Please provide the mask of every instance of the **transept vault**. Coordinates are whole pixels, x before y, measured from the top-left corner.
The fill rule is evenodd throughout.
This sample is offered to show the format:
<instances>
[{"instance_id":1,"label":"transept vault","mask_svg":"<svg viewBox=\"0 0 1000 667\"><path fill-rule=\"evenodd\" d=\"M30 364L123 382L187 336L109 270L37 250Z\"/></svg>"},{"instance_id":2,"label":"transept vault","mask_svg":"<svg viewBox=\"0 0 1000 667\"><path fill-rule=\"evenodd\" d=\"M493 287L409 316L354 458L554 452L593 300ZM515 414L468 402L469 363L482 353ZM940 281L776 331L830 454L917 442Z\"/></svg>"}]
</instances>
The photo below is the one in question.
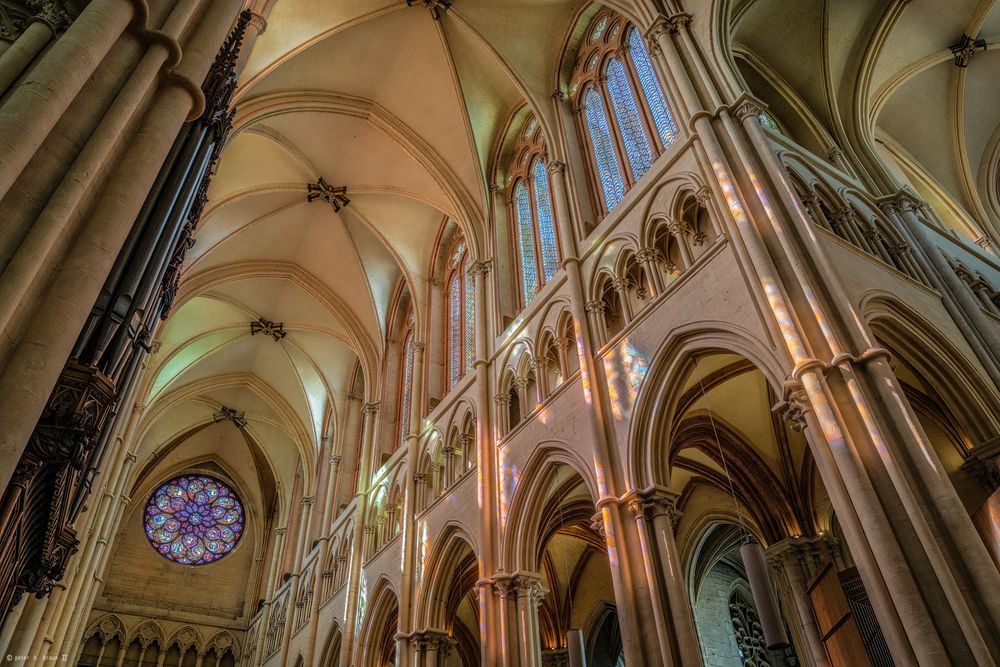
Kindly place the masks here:
<instances>
[{"instance_id":1,"label":"transept vault","mask_svg":"<svg viewBox=\"0 0 1000 667\"><path fill-rule=\"evenodd\" d=\"M219 0L0 0L0 661L102 667L936 667L1000 664L1000 86L1000 9L996 0Z\"/></svg>"}]
</instances>

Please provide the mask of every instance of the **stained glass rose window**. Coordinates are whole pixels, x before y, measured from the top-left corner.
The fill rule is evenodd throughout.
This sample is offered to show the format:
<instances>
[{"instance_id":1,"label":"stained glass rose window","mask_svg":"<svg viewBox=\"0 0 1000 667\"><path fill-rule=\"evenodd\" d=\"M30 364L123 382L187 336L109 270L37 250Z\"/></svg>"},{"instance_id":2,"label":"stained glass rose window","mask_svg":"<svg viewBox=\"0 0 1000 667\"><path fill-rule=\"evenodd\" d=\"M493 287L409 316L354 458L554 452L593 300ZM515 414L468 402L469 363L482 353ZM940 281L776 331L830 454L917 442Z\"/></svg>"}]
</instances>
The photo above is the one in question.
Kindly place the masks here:
<instances>
[{"instance_id":1,"label":"stained glass rose window","mask_svg":"<svg viewBox=\"0 0 1000 667\"><path fill-rule=\"evenodd\" d=\"M167 559L184 565L203 565L216 561L231 552L241 537L244 526L244 512L242 504L233 490L223 482L210 476L190 474L174 478L157 489L147 502L144 519L146 534L152 546Z\"/></svg>"}]
</instances>

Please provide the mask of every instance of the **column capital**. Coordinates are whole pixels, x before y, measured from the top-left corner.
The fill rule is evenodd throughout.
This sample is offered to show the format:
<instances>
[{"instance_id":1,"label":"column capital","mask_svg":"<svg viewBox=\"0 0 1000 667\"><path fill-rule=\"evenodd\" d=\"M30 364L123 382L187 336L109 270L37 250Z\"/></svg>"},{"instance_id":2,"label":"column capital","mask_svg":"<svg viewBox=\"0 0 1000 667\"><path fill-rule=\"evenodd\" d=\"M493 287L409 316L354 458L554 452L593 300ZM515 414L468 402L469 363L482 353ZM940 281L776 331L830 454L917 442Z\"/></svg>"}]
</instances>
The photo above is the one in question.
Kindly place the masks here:
<instances>
[{"instance_id":1,"label":"column capital","mask_svg":"<svg viewBox=\"0 0 1000 667\"><path fill-rule=\"evenodd\" d=\"M510 405L511 400L509 394L502 392L494 396L494 401L498 407L505 407Z\"/></svg>"},{"instance_id":2,"label":"column capital","mask_svg":"<svg viewBox=\"0 0 1000 667\"><path fill-rule=\"evenodd\" d=\"M362 407L362 411L364 415L369 416L367 415L377 416L380 409L380 401L375 401L373 402L368 402L364 403Z\"/></svg>"},{"instance_id":3,"label":"column capital","mask_svg":"<svg viewBox=\"0 0 1000 667\"><path fill-rule=\"evenodd\" d=\"M599 299L588 301L585 305L586 312L593 314L602 314L605 312L607 305L604 301Z\"/></svg>"},{"instance_id":4,"label":"column capital","mask_svg":"<svg viewBox=\"0 0 1000 667\"><path fill-rule=\"evenodd\" d=\"M614 290L619 293L627 291L631 286L629 279L619 277L612 280L611 285Z\"/></svg>"},{"instance_id":5,"label":"column capital","mask_svg":"<svg viewBox=\"0 0 1000 667\"><path fill-rule=\"evenodd\" d=\"M657 263L662 261L662 255L658 249L654 247L647 247L639 249L635 256L637 261L641 263L650 262Z\"/></svg>"},{"instance_id":6,"label":"column capital","mask_svg":"<svg viewBox=\"0 0 1000 667\"><path fill-rule=\"evenodd\" d=\"M419 352L423 352L425 348L425 343L418 341L414 341L412 344L413 350Z\"/></svg>"},{"instance_id":7,"label":"column capital","mask_svg":"<svg viewBox=\"0 0 1000 667\"><path fill-rule=\"evenodd\" d=\"M838 539L822 534L817 536L807 537L788 537L769 546L765 551L766 560L769 566L779 572L791 564L796 563L806 567L808 572L821 562L824 550L828 551L836 547L839 543Z\"/></svg>"},{"instance_id":8,"label":"column capital","mask_svg":"<svg viewBox=\"0 0 1000 667\"><path fill-rule=\"evenodd\" d=\"M311 506L314 502L315 499L314 496L305 496L301 498L300 503L303 506Z\"/></svg>"},{"instance_id":9,"label":"column capital","mask_svg":"<svg viewBox=\"0 0 1000 667\"><path fill-rule=\"evenodd\" d=\"M28 21L40 21L45 23L55 33L61 32L68 27L73 20L73 16L66 9L65 3L54 0L28 0L27 4L29 9L35 12Z\"/></svg>"},{"instance_id":10,"label":"column capital","mask_svg":"<svg viewBox=\"0 0 1000 667\"><path fill-rule=\"evenodd\" d=\"M753 118L759 122L760 116L767 108L766 104L751 95L744 93L732 104L732 109L737 118L742 122L749 118Z\"/></svg>"},{"instance_id":11,"label":"column capital","mask_svg":"<svg viewBox=\"0 0 1000 667\"><path fill-rule=\"evenodd\" d=\"M282 537L286 534L287 530L285 527L274 528L274 532L277 537Z\"/></svg>"},{"instance_id":12,"label":"column capital","mask_svg":"<svg viewBox=\"0 0 1000 667\"><path fill-rule=\"evenodd\" d=\"M548 163L548 172L551 174L563 174L566 169L566 163L557 160L553 160Z\"/></svg>"},{"instance_id":13,"label":"column capital","mask_svg":"<svg viewBox=\"0 0 1000 667\"><path fill-rule=\"evenodd\" d=\"M330 465L336 469L342 461L342 457L339 455L334 455L330 457Z\"/></svg>"},{"instance_id":14,"label":"column capital","mask_svg":"<svg viewBox=\"0 0 1000 667\"><path fill-rule=\"evenodd\" d=\"M473 262L469 268L469 271L472 275L477 276L481 275L484 279L489 273L491 265L491 260L485 260Z\"/></svg>"},{"instance_id":15,"label":"column capital","mask_svg":"<svg viewBox=\"0 0 1000 667\"><path fill-rule=\"evenodd\" d=\"M637 516L650 520L657 516L665 516L670 520L672 527L676 527L683 513L678 506L679 494L664 487L653 486L642 490L631 491L625 495L623 499L630 511Z\"/></svg>"}]
</instances>

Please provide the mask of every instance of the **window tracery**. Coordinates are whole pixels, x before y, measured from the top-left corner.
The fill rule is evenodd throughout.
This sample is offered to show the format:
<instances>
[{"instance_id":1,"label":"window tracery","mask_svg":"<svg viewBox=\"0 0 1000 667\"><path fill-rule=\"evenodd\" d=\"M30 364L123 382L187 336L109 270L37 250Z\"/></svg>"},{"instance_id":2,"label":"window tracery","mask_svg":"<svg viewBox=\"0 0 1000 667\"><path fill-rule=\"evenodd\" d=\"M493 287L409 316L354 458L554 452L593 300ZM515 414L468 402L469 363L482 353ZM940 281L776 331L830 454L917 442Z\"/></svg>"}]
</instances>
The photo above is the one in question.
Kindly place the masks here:
<instances>
[{"instance_id":1,"label":"window tracery","mask_svg":"<svg viewBox=\"0 0 1000 667\"><path fill-rule=\"evenodd\" d=\"M678 128L642 38L637 29L616 13L606 11L599 14L592 20L587 39L580 49L570 82L569 91L584 142L594 185L606 213L614 210L623 198L625 192L648 172L658 155L677 139Z\"/></svg>"},{"instance_id":2,"label":"window tracery","mask_svg":"<svg viewBox=\"0 0 1000 667\"><path fill-rule=\"evenodd\" d=\"M164 557L176 563L186 565L204 565L222 558L233 550L242 536L244 521L243 506L234 491L222 481L206 475L190 474L174 478L159 487L148 500L145 512L145 531L150 544Z\"/></svg>"},{"instance_id":3,"label":"window tracery","mask_svg":"<svg viewBox=\"0 0 1000 667\"><path fill-rule=\"evenodd\" d=\"M508 172L510 187L511 218L513 222L521 307L527 305L538 291L554 276L560 261L551 188L546 157L545 140L535 118L529 115L514 150L514 158Z\"/></svg>"}]
</instances>

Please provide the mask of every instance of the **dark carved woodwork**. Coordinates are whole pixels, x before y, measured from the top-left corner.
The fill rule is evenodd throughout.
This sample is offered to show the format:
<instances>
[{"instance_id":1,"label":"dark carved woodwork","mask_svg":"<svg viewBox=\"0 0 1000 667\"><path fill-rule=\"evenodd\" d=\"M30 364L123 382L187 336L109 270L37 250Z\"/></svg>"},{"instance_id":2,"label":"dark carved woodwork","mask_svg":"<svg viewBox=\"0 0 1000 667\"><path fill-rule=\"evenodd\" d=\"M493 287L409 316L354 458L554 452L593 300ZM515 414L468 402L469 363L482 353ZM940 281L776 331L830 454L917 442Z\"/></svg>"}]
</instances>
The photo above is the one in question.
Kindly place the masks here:
<instances>
[{"instance_id":1,"label":"dark carved woodwork","mask_svg":"<svg viewBox=\"0 0 1000 667\"><path fill-rule=\"evenodd\" d=\"M166 318L175 299L185 255L194 242L192 235L207 201L208 186L234 119L230 104L236 83L236 65L251 12L244 11L221 48L203 86L207 104L203 116L183 127L112 269L21 458L0 505L0 614L4 618L27 592L44 598L62 576L79 543L74 526L104 459L124 401L128 400L159 323Z\"/></svg>"}]
</instances>

